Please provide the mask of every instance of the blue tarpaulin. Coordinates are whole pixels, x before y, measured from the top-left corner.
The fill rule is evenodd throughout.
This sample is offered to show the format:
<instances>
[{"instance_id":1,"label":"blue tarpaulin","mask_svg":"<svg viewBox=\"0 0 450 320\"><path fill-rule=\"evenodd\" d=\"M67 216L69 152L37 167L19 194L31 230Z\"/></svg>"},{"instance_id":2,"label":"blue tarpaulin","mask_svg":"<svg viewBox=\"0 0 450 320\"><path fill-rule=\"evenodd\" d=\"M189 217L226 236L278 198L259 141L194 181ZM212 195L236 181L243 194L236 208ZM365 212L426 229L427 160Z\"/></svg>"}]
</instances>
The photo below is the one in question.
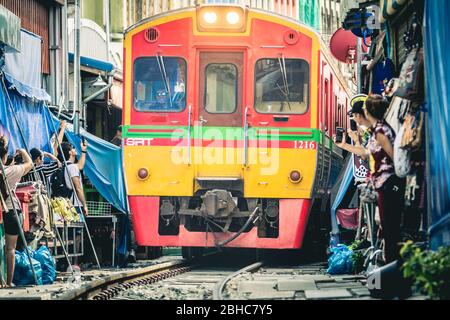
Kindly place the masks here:
<instances>
[{"instance_id":1,"label":"blue tarpaulin","mask_svg":"<svg viewBox=\"0 0 450 320\"><path fill-rule=\"evenodd\" d=\"M450 12L450 0L427 0L425 4L425 31L424 35L425 45L425 56L426 87L428 108L429 152L430 158L428 162L430 175L429 179L431 214L430 234L431 238L431 246L434 250L441 246L450 246L450 172L449 168L450 160L450 66L448 59L450 48L450 20L445 13Z\"/></svg>"},{"instance_id":2,"label":"blue tarpaulin","mask_svg":"<svg viewBox=\"0 0 450 320\"><path fill-rule=\"evenodd\" d=\"M8 90L9 96L23 132L29 148L38 148L47 151L51 151L51 147L50 138L53 132L49 123L46 119L46 109L42 101L28 99L21 96L14 90ZM19 129L16 124L13 113L11 109L5 89L1 83L0 86L0 134L5 134L9 139L9 150L10 154L20 148L25 148L20 135Z\"/></svg>"},{"instance_id":3,"label":"blue tarpaulin","mask_svg":"<svg viewBox=\"0 0 450 320\"><path fill-rule=\"evenodd\" d=\"M12 90L7 90L1 85L0 96L0 132L8 135L10 143L9 148L10 153L13 153L16 149L25 147L21 138L19 130L15 122L14 115L8 102L8 93L11 99L12 105L16 114L25 139L29 148L38 148L47 151L52 151L51 138L55 132L54 128L59 128L59 121L49 110L43 102L28 99L21 96ZM87 159L84 172L89 179L102 196L115 207L122 212L128 212L121 157L121 149L118 147L109 143L82 130L82 134L86 139L88 143L88 150ZM80 142L80 137L74 134L69 127L66 132L66 136L71 143L76 147L79 153L81 153Z\"/></svg>"},{"instance_id":4,"label":"blue tarpaulin","mask_svg":"<svg viewBox=\"0 0 450 320\"><path fill-rule=\"evenodd\" d=\"M338 208L345 196L352 181L354 177L354 168L353 161L347 161L344 174L341 181L340 180L340 185L337 193L331 208L331 215L332 233L338 236L339 232L338 222L336 216L336 212Z\"/></svg>"},{"instance_id":5,"label":"blue tarpaulin","mask_svg":"<svg viewBox=\"0 0 450 320\"><path fill-rule=\"evenodd\" d=\"M124 176L122 168L122 152L120 148L89 133L81 129L80 135L84 136L88 144L88 149L86 163L84 172L92 183L103 197L116 208L123 212L128 212L127 207L126 195L124 183ZM68 130L66 136L70 142L75 146L79 154L81 154L81 138L73 133L73 131Z\"/></svg>"}]
</instances>

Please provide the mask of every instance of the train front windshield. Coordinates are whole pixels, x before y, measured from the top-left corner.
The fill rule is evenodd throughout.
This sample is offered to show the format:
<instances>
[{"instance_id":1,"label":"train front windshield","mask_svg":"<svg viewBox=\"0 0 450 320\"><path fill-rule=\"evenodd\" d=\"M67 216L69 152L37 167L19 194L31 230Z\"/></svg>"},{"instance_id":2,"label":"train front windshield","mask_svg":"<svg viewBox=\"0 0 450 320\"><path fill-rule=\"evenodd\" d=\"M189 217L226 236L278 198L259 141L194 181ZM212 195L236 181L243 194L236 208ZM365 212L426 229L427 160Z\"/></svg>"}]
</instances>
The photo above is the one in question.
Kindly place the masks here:
<instances>
[{"instance_id":1,"label":"train front windshield","mask_svg":"<svg viewBox=\"0 0 450 320\"><path fill-rule=\"evenodd\" d=\"M134 67L134 107L139 111L149 112L154 111L171 111L175 112L184 110L186 103L186 64L185 60L175 57L164 57L159 56L155 57L147 57L135 59Z\"/></svg>"},{"instance_id":2,"label":"train front windshield","mask_svg":"<svg viewBox=\"0 0 450 320\"><path fill-rule=\"evenodd\" d=\"M255 67L255 108L257 112L265 113L303 114L307 112L309 100L309 80L310 76L308 63L300 59L280 59L268 58L258 60Z\"/></svg>"}]
</instances>

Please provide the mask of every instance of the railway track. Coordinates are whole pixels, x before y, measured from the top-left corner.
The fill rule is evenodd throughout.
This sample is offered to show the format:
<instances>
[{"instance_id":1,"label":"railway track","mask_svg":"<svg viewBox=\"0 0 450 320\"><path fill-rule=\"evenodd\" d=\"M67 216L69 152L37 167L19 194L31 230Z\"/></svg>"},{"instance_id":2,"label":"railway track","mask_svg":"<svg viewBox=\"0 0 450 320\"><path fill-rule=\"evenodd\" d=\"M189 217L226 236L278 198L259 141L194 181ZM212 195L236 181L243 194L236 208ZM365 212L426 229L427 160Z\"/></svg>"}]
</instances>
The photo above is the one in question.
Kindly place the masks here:
<instances>
[{"instance_id":1,"label":"railway track","mask_svg":"<svg viewBox=\"0 0 450 320\"><path fill-rule=\"evenodd\" d=\"M215 257L206 257L192 261L178 260L161 263L125 274L121 277L117 276L98 284L94 284L86 287L76 295L72 295L73 299L100 300L217 300L221 301L232 300L270 300L281 299L286 300L333 299L360 299L368 296L368 291L365 287L365 278L360 276L331 276L326 274L326 263L298 264L285 266L265 264L261 262L251 263L251 259L244 260Z\"/></svg>"},{"instance_id":2,"label":"railway track","mask_svg":"<svg viewBox=\"0 0 450 320\"><path fill-rule=\"evenodd\" d=\"M185 259L173 262L166 262L148 267L118 276L112 277L101 282L91 284L80 289L75 293L71 292L70 300L155 300L168 299L187 300L192 299L213 300L224 300L224 290L228 282L235 277L244 273L253 271L261 267L262 263L255 263L235 271L237 267L219 267L206 264L202 264L200 260L185 261ZM70 297L62 295L59 299L66 300Z\"/></svg>"},{"instance_id":3,"label":"railway track","mask_svg":"<svg viewBox=\"0 0 450 320\"><path fill-rule=\"evenodd\" d=\"M213 266L207 264L201 264L191 265L187 271L184 267L183 273L172 273L167 277L155 281L151 280L147 282L136 282L137 286L126 288L110 299L127 300L141 300L145 299L154 300L224 300L224 289L229 281L235 277L244 273L253 271L260 267L262 263L253 264L235 271L237 267L221 267Z\"/></svg>"},{"instance_id":4,"label":"railway track","mask_svg":"<svg viewBox=\"0 0 450 320\"><path fill-rule=\"evenodd\" d=\"M128 272L121 273L95 281L93 281L75 290L69 290L66 294L58 295L57 300L107 300L112 298L121 292L137 286L147 285L171 277L181 274L190 270L194 266L191 262L182 260L177 260L175 261L165 262L142 268Z\"/></svg>"}]
</instances>

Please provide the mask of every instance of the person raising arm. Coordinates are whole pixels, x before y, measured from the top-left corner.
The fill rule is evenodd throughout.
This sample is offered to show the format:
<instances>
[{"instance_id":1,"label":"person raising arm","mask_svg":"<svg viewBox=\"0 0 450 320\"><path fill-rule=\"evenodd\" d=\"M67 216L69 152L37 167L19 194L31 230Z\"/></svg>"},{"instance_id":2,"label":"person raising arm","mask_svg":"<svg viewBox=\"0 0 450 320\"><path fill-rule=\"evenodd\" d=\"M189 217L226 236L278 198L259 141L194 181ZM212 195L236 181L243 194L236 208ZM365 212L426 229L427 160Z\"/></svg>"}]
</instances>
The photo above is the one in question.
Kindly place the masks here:
<instances>
[{"instance_id":1,"label":"person raising arm","mask_svg":"<svg viewBox=\"0 0 450 320\"><path fill-rule=\"evenodd\" d=\"M11 288L15 265L15 253L18 236L22 227L18 220L23 220L20 202L15 194L16 185L24 175L25 175L32 169L33 165L31 158L24 149L21 149L16 152L16 155L20 154L23 160L23 164L4 167L4 170L7 186L2 182L3 211L3 223L5 230L5 245L6 253L7 275L6 285ZM0 153L1 161L5 164L8 157L8 141L5 136L0 136ZM7 190L11 190L11 195ZM16 213L18 218L16 219Z\"/></svg>"},{"instance_id":2,"label":"person raising arm","mask_svg":"<svg viewBox=\"0 0 450 320\"><path fill-rule=\"evenodd\" d=\"M83 140L82 140L81 144L81 148L82 152L80 157L77 163L79 170L83 170L84 167L86 162L87 145L87 141Z\"/></svg>"},{"instance_id":3,"label":"person raising arm","mask_svg":"<svg viewBox=\"0 0 450 320\"><path fill-rule=\"evenodd\" d=\"M370 151L362 146L359 142L359 140L358 133L348 130L348 134L349 136L355 144L353 145L347 143L346 140L347 137L345 133L343 134L343 138L341 143L337 143L335 137L334 140L336 146L344 150L357 155L361 157L362 159L367 160L370 155Z\"/></svg>"},{"instance_id":4,"label":"person raising arm","mask_svg":"<svg viewBox=\"0 0 450 320\"><path fill-rule=\"evenodd\" d=\"M53 141L53 154L54 156L58 156L59 150L58 151L59 146L62 142L63 141L65 132L66 126L67 125L65 120L62 120L60 123L58 137L57 135L57 139L51 139L55 141Z\"/></svg>"},{"instance_id":5,"label":"person raising arm","mask_svg":"<svg viewBox=\"0 0 450 320\"><path fill-rule=\"evenodd\" d=\"M62 150L67 162L65 170L65 180L66 186L70 189L74 188L72 198L72 202L74 206L80 214L87 216L88 212L87 205L84 195L83 187L80 170L78 164L74 163L77 157L77 151L70 143L64 142L61 145ZM83 159L83 167L86 152L87 144L82 147L83 152L80 158L80 163ZM63 155L59 155L59 160L61 161Z\"/></svg>"}]
</instances>

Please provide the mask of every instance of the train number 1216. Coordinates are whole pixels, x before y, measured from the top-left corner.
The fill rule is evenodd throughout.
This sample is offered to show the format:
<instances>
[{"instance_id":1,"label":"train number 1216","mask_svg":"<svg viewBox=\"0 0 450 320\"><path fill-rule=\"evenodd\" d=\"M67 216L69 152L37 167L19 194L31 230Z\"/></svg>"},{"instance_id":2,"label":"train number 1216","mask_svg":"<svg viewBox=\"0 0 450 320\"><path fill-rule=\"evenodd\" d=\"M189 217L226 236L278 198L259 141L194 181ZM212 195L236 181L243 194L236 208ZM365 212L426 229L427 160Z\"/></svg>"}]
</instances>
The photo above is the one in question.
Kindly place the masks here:
<instances>
[{"instance_id":1,"label":"train number 1216","mask_svg":"<svg viewBox=\"0 0 450 320\"><path fill-rule=\"evenodd\" d=\"M315 150L316 148L316 142L312 141L295 141L294 144L294 148L297 149L302 149Z\"/></svg>"}]
</instances>

